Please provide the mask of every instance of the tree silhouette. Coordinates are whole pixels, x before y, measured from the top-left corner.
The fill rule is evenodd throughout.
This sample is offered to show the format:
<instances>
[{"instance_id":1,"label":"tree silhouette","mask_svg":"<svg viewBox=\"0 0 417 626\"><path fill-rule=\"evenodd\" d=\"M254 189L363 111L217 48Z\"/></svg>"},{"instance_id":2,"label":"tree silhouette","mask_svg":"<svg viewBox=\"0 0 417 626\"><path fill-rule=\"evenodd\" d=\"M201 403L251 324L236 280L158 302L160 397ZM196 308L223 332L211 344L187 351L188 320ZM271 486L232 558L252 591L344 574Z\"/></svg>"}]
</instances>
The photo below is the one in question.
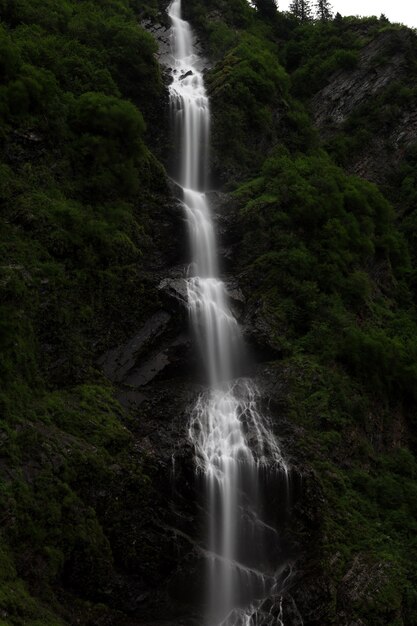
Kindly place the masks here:
<instances>
[{"instance_id":1,"label":"tree silhouette","mask_svg":"<svg viewBox=\"0 0 417 626\"><path fill-rule=\"evenodd\" d=\"M316 9L317 18L321 21L329 21L332 17L332 7L329 0L317 0L315 7Z\"/></svg>"},{"instance_id":2,"label":"tree silhouette","mask_svg":"<svg viewBox=\"0 0 417 626\"><path fill-rule=\"evenodd\" d=\"M310 3L310 0L294 0L290 5L290 12L302 21L307 21L312 19L312 11Z\"/></svg>"}]
</instances>

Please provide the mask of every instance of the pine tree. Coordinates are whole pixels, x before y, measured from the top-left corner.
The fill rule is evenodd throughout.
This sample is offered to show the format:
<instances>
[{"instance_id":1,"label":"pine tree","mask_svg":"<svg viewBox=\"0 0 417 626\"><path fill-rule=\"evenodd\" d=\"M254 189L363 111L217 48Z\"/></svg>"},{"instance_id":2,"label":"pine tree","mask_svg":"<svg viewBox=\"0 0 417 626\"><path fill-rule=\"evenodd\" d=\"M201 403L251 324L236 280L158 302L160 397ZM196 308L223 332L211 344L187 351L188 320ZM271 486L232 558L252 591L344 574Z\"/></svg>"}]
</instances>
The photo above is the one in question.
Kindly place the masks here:
<instances>
[{"instance_id":1,"label":"pine tree","mask_svg":"<svg viewBox=\"0 0 417 626\"><path fill-rule=\"evenodd\" d=\"M332 17L332 8L330 3L329 0L317 0L316 4L316 8L317 18L321 21L327 21L331 19Z\"/></svg>"},{"instance_id":2,"label":"pine tree","mask_svg":"<svg viewBox=\"0 0 417 626\"><path fill-rule=\"evenodd\" d=\"M312 11L310 3L310 0L294 0L290 5L290 12L302 21L307 21L312 19Z\"/></svg>"}]
</instances>

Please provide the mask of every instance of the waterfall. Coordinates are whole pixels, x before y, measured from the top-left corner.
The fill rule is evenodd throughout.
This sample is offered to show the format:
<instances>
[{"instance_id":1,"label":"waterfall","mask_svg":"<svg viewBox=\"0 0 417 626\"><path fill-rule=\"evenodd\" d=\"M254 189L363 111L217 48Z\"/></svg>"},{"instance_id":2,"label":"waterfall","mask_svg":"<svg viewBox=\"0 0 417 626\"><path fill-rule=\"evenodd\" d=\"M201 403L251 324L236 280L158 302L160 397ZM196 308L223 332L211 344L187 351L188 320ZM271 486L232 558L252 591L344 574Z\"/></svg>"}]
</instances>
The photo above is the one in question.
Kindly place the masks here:
<instances>
[{"instance_id":1,"label":"waterfall","mask_svg":"<svg viewBox=\"0 0 417 626\"><path fill-rule=\"evenodd\" d=\"M243 355L243 344L239 327L229 308L225 286L219 276L215 231L206 194L210 120L210 108L198 59L193 46L193 35L189 24L181 17L181 0L174 0L167 10L172 23L173 48L172 81L170 87L170 99L177 139L178 183L183 192L183 203L188 225L192 257L187 280L188 303L193 327L207 378L207 391L200 396L190 418L188 434L194 445L197 471L203 475L207 515L205 552L207 563L206 623L210 626L253 626L263 624L283 624L281 605L277 614L269 613L261 620L261 606L266 597L278 590L287 573L272 563L271 555L278 541L277 532L263 517L263 493L272 471L287 476L287 469L278 445L267 420L257 409L257 391L252 380L237 378L237 364Z\"/></svg>"}]
</instances>

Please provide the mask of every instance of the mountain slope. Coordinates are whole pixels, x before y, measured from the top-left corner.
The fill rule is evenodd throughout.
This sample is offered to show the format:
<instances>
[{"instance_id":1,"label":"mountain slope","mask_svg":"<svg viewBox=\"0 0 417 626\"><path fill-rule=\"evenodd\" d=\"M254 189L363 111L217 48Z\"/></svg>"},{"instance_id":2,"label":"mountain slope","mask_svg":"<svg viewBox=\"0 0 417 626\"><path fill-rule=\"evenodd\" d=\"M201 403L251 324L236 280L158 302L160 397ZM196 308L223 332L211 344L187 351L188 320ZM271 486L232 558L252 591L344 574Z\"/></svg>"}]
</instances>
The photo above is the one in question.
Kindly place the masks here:
<instances>
[{"instance_id":1,"label":"mountain slope","mask_svg":"<svg viewBox=\"0 0 417 626\"><path fill-rule=\"evenodd\" d=\"M161 22L160 34L166 32L165 3L113 1L4 2L0 2L2 156L1 167L1 373L0 496L2 515L0 539L0 624L19 625L199 623L198 593L202 558L198 543L198 499L193 477L192 452L186 436L187 409L201 388L188 335L181 280L187 260L181 211L165 172L171 143L164 74L156 61L156 42L140 25ZM373 18L302 24L282 12L263 18L243 0L191 0L184 5L211 67L205 74L213 111L212 179L224 192L212 194L232 303L258 364L253 368L283 446L294 467L295 494L291 523L282 527L297 558L294 583L285 600L288 623L298 625L296 605L306 624L412 625L417 621L416 570L416 357L415 158L413 114L416 49L414 32Z\"/></svg>"}]
</instances>

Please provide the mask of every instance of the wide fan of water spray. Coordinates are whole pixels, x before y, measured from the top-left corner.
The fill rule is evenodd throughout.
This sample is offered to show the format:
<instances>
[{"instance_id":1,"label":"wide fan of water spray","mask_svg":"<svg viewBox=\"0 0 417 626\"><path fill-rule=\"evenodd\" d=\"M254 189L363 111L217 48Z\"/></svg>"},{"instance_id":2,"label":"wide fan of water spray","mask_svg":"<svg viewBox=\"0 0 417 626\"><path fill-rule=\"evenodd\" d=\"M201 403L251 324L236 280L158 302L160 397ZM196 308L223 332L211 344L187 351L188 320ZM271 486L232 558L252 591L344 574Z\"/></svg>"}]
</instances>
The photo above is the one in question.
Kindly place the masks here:
<instances>
[{"instance_id":1,"label":"wide fan of water spray","mask_svg":"<svg viewBox=\"0 0 417 626\"><path fill-rule=\"evenodd\" d=\"M262 485L268 467L287 476L287 468L268 422L257 409L257 393L253 383L246 379L236 379L236 365L243 353L243 345L238 325L229 308L224 283L220 280L213 222L205 191L207 175L210 117L209 103L199 62L193 46L193 36L189 24L181 18L181 0L174 0L167 11L172 22L173 45L172 82L170 86L170 98L177 140L180 165L178 182L183 191L183 203L188 223L192 258L187 285L189 309L202 360L207 374L208 389L198 400L190 418L189 435L195 448L197 470L204 475L207 513L207 623L211 626L254 626L260 624L283 624L280 615L265 613L266 617L260 622L261 605L265 598L276 591L282 579L283 572L272 571L268 560L267 545L277 541L277 531L262 520Z\"/></svg>"}]
</instances>

